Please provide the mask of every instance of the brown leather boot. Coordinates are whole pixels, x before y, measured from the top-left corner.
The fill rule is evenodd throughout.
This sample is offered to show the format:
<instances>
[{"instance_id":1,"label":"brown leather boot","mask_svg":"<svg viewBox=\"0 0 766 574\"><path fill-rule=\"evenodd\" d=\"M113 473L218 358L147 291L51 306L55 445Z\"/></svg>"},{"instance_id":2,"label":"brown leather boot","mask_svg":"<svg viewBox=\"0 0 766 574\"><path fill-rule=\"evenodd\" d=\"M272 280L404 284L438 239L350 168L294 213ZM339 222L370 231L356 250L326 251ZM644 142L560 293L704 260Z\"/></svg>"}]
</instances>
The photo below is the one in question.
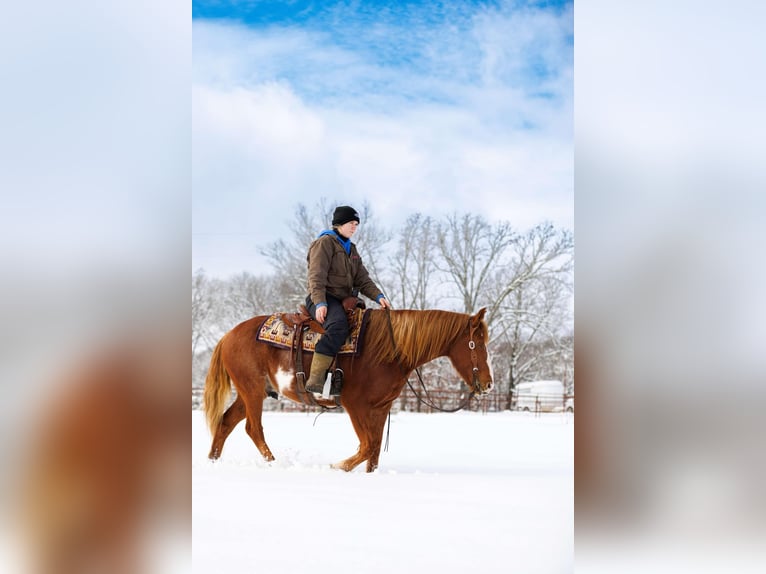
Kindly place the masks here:
<instances>
[{"instance_id":1,"label":"brown leather boot","mask_svg":"<svg viewBox=\"0 0 766 574\"><path fill-rule=\"evenodd\" d=\"M306 383L306 390L309 392L321 394L323 391L324 385L326 378L327 371L334 358L333 356L329 356L317 353L315 352L311 365L310 375Z\"/></svg>"}]
</instances>

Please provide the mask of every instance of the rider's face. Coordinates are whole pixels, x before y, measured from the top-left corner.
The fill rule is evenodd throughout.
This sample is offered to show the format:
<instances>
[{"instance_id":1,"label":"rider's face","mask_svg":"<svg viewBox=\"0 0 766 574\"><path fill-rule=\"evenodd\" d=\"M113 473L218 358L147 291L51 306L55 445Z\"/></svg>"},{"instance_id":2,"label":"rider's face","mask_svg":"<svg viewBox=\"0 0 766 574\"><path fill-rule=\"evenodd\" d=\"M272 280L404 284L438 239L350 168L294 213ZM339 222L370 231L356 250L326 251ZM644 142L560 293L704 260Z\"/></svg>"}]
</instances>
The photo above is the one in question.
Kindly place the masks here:
<instances>
[{"instance_id":1,"label":"rider's face","mask_svg":"<svg viewBox=\"0 0 766 574\"><path fill-rule=\"evenodd\" d=\"M350 238L356 233L359 223L354 220L346 223L338 227L338 230L341 235L346 238Z\"/></svg>"}]
</instances>

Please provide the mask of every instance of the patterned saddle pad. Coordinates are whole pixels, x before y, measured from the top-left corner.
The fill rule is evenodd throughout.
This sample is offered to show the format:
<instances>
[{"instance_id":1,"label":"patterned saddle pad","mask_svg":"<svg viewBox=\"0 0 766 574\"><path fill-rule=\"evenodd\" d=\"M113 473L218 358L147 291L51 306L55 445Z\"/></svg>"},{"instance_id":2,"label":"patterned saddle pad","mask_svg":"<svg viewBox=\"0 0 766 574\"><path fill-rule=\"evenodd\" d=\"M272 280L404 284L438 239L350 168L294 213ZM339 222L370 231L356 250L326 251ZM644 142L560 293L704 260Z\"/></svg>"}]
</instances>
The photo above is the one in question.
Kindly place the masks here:
<instances>
[{"instance_id":1,"label":"patterned saddle pad","mask_svg":"<svg viewBox=\"0 0 766 574\"><path fill-rule=\"evenodd\" d=\"M289 326L280 319L281 314L272 314L266 318L259 329L256 339L280 348L291 349L294 342L294 327ZM366 325L367 313L370 309L356 309L352 317L349 337L341 348L338 354L350 354L357 355L361 350L361 343ZM316 344L322 335L314 331L306 331L303 335L303 351L314 352Z\"/></svg>"}]
</instances>

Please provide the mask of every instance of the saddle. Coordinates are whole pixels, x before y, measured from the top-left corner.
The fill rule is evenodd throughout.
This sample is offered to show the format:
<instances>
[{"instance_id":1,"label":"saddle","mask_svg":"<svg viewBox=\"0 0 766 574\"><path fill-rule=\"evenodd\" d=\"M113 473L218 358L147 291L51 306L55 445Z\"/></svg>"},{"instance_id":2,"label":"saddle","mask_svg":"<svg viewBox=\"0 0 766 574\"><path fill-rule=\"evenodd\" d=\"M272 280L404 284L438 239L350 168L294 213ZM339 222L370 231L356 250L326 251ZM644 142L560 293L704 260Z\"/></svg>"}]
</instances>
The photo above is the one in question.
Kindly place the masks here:
<instances>
[{"instance_id":1,"label":"saddle","mask_svg":"<svg viewBox=\"0 0 766 574\"><path fill-rule=\"evenodd\" d=\"M301 304L297 313L282 313L279 318L288 326L296 329L296 332L303 331L304 326L307 326L311 330L322 334L326 332L321 325L311 317L305 305Z\"/></svg>"},{"instance_id":2,"label":"saddle","mask_svg":"<svg viewBox=\"0 0 766 574\"><path fill-rule=\"evenodd\" d=\"M349 325L353 324L353 317L355 312L357 308L365 310L366 306L363 300L355 296L350 296L342 300L342 304L346 312L347 318Z\"/></svg>"}]
</instances>

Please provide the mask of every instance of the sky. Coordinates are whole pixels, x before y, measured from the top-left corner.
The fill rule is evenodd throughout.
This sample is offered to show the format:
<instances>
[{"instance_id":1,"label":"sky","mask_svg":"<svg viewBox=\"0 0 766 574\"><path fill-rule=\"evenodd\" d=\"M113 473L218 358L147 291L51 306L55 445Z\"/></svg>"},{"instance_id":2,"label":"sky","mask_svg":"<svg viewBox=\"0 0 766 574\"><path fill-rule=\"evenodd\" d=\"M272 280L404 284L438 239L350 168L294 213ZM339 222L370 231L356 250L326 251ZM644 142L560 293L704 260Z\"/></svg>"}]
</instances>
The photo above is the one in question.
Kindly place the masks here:
<instances>
[{"instance_id":1,"label":"sky","mask_svg":"<svg viewBox=\"0 0 766 574\"><path fill-rule=\"evenodd\" d=\"M300 202L312 208L320 198L360 207L366 200L380 223L396 229L415 211L438 217L453 213L476 213L491 221L506 220L522 230L546 220L573 230L573 10L571 2L265 2L193 2L192 138L193 142L192 197L193 267L222 278L245 270L257 274L270 272L258 249L287 234L294 209Z\"/></svg>"},{"instance_id":2,"label":"sky","mask_svg":"<svg viewBox=\"0 0 766 574\"><path fill-rule=\"evenodd\" d=\"M213 464L206 458L211 442L202 411L192 412L193 572L240 574L262 572L329 574L401 572L492 573L560 574L574 569L574 416L557 412L537 417L528 413L400 413L392 415L388 452L382 452L376 473L366 474L364 464L348 474L329 467L354 453L359 443L346 413L315 414L266 412L263 416L264 433L276 460L266 464L240 423L227 439L221 458Z\"/></svg>"}]
</instances>

